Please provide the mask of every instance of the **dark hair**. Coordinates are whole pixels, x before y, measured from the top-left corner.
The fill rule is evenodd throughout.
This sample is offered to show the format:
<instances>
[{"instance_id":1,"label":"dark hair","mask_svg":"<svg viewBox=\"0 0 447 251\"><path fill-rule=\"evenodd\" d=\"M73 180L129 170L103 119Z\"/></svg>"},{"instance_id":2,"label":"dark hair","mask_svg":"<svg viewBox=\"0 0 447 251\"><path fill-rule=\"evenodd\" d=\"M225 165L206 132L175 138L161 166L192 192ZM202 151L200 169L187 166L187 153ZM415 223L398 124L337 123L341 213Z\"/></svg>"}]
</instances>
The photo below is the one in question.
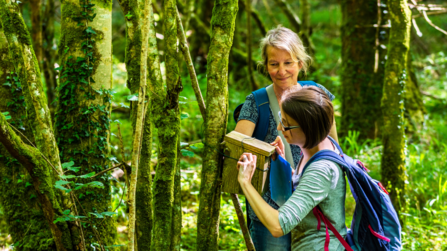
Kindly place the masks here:
<instances>
[{"instance_id":1,"label":"dark hair","mask_svg":"<svg viewBox=\"0 0 447 251\"><path fill-rule=\"evenodd\" d=\"M303 147L304 148L310 149L316 146L327 137L333 124L334 114L333 106L327 94L319 88L311 86L306 86L299 90L290 90L284 94L281 101L281 105L283 112L293 119L298 123L306 137L306 141Z\"/></svg>"}]
</instances>

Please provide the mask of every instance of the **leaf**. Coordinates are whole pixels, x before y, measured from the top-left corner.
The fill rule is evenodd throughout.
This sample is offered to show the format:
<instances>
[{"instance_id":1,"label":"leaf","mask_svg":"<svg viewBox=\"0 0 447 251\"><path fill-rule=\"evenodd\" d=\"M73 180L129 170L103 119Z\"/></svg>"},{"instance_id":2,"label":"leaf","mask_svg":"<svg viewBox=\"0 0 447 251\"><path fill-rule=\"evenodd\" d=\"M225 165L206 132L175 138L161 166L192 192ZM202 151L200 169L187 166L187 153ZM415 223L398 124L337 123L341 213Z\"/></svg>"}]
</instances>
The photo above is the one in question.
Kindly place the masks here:
<instances>
[{"instance_id":1,"label":"leaf","mask_svg":"<svg viewBox=\"0 0 447 251\"><path fill-rule=\"evenodd\" d=\"M68 210L64 210L63 213L64 215L68 215L70 212L70 210L66 209Z\"/></svg>"},{"instance_id":2,"label":"leaf","mask_svg":"<svg viewBox=\"0 0 447 251\"><path fill-rule=\"evenodd\" d=\"M104 188L104 184L102 182L96 181L91 182L84 185L90 187L95 188Z\"/></svg>"},{"instance_id":3,"label":"leaf","mask_svg":"<svg viewBox=\"0 0 447 251\"><path fill-rule=\"evenodd\" d=\"M182 121L184 119L185 119L189 117L189 114L185 112L182 112L180 117Z\"/></svg>"},{"instance_id":4,"label":"leaf","mask_svg":"<svg viewBox=\"0 0 447 251\"><path fill-rule=\"evenodd\" d=\"M28 182L26 182L25 187L32 186L32 184Z\"/></svg>"},{"instance_id":5,"label":"leaf","mask_svg":"<svg viewBox=\"0 0 447 251\"><path fill-rule=\"evenodd\" d=\"M105 217L101 214L90 212L88 213L95 216L98 218L103 218Z\"/></svg>"},{"instance_id":6,"label":"leaf","mask_svg":"<svg viewBox=\"0 0 447 251\"><path fill-rule=\"evenodd\" d=\"M89 178L95 175L95 172L92 172L87 174L79 176L77 177L79 178Z\"/></svg>"},{"instance_id":7,"label":"leaf","mask_svg":"<svg viewBox=\"0 0 447 251\"><path fill-rule=\"evenodd\" d=\"M68 189L64 187L59 185L55 185L54 187L63 191L67 193L71 192L71 189Z\"/></svg>"},{"instance_id":8,"label":"leaf","mask_svg":"<svg viewBox=\"0 0 447 251\"><path fill-rule=\"evenodd\" d=\"M189 145L189 143L185 142L180 142L180 147L184 147Z\"/></svg>"},{"instance_id":9,"label":"leaf","mask_svg":"<svg viewBox=\"0 0 447 251\"><path fill-rule=\"evenodd\" d=\"M117 214L118 213L112 212L111 212L105 211L107 212L102 212L101 215L106 216L112 217L113 216Z\"/></svg>"},{"instance_id":10,"label":"leaf","mask_svg":"<svg viewBox=\"0 0 447 251\"><path fill-rule=\"evenodd\" d=\"M72 161L68 162L62 163L62 168L66 169L74 165L74 163L75 162Z\"/></svg>"},{"instance_id":11,"label":"leaf","mask_svg":"<svg viewBox=\"0 0 447 251\"><path fill-rule=\"evenodd\" d=\"M127 96L127 100L132 101L138 101L138 94L134 94Z\"/></svg>"},{"instance_id":12,"label":"leaf","mask_svg":"<svg viewBox=\"0 0 447 251\"><path fill-rule=\"evenodd\" d=\"M130 107L124 104L125 103L120 103L121 107L127 108L131 108Z\"/></svg>"},{"instance_id":13,"label":"leaf","mask_svg":"<svg viewBox=\"0 0 447 251\"><path fill-rule=\"evenodd\" d=\"M3 84L5 86L11 87L11 83L9 81Z\"/></svg>"},{"instance_id":14,"label":"leaf","mask_svg":"<svg viewBox=\"0 0 447 251\"><path fill-rule=\"evenodd\" d=\"M109 156L109 160L116 163L120 163L119 162L115 156L111 156L110 158Z\"/></svg>"},{"instance_id":15,"label":"leaf","mask_svg":"<svg viewBox=\"0 0 447 251\"><path fill-rule=\"evenodd\" d=\"M72 182L61 180L58 181L57 180L55 184L59 186L61 186L66 185L71 183Z\"/></svg>"},{"instance_id":16,"label":"leaf","mask_svg":"<svg viewBox=\"0 0 447 251\"><path fill-rule=\"evenodd\" d=\"M18 183L20 183L24 181L22 179L18 179L17 182Z\"/></svg>"},{"instance_id":17,"label":"leaf","mask_svg":"<svg viewBox=\"0 0 447 251\"><path fill-rule=\"evenodd\" d=\"M194 156L194 153L190 151L185 149L181 149L181 152L183 156L192 157Z\"/></svg>"},{"instance_id":18,"label":"leaf","mask_svg":"<svg viewBox=\"0 0 447 251\"><path fill-rule=\"evenodd\" d=\"M202 143L195 143L197 144L190 145L190 148L194 150L199 150L204 148L204 144Z\"/></svg>"},{"instance_id":19,"label":"leaf","mask_svg":"<svg viewBox=\"0 0 447 251\"><path fill-rule=\"evenodd\" d=\"M33 193L30 197L30 199L31 199L38 197L34 194Z\"/></svg>"},{"instance_id":20,"label":"leaf","mask_svg":"<svg viewBox=\"0 0 447 251\"><path fill-rule=\"evenodd\" d=\"M60 175L60 178L63 179L69 179L74 178L77 176L73 175Z\"/></svg>"},{"instance_id":21,"label":"leaf","mask_svg":"<svg viewBox=\"0 0 447 251\"><path fill-rule=\"evenodd\" d=\"M2 112L2 113L5 117L6 121L7 120L11 119L11 116L9 116L9 112Z\"/></svg>"}]
</instances>

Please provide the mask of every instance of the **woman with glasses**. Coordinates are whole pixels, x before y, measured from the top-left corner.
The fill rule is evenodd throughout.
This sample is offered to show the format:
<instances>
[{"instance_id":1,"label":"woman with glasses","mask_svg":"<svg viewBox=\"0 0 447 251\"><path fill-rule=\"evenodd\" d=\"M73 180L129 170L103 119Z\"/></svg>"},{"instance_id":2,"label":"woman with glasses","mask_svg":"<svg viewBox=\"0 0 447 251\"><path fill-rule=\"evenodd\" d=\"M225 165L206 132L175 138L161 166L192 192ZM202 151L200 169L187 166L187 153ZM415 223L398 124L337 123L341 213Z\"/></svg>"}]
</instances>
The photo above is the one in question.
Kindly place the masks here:
<instances>
[{"instance_id":1,"label":"woman with glasses","mask_svg":"<svg viewBox=\"0 0 447 251\"><path fill-rule=\"evenodd\" d=\"M301 148L303 154L297 165L296 172L299 178L296 188L292 195L279 209L266 202L250 183L256 167L256 156L249 153L244 153L238 163L239 172L238 180L246 197L257 217L273 236L280 238L292 232L292 250L325 250L326 230L324 225L319 228L319 220L312 212L314 208L318 207L343 238L348 233L345 224L345 206L346 183L344 173L337 163L327 160L318 160L308 165L304 174L302 172L305 165L313 155L322 150L333 151L340 155L337 149L328 138L334 119L334 113L332 104L324 91L315 87L305 87L300 90L285 93L281 100L279 116L280 122L277 129L283 132L287 143ZM345 250L343 246L330 231L329 251ZM277 153L284 157L284 144L279 136L278 140L273 143L277 149Z\"/></svg>"},{"instance_id":2,"label":"woman with glasses","mask_svg":"<svg viewBox=\"0 0 447 251\"><path fill-rule=\"evenodd\" d=\"M284 136L277 130L276 113L273 116L272 109L275 105L279 110L279 101L285 92L290 89L300 90L302 87L298 82L298 76L300 71L307 72L311 59L307 53L298 35L289 29L283 27L279 27L268 32L265 38L261 40L261 52L263 61L260 63L268 73L273 83L266 88L274 93L273 98L269 97L269 102L270 110L268 131L264 141L270 143L275 141L278 136ZM290 250L291 236L292 235L288 234L280 238L275 238L262 223L253 210L249 203L247 205L247 210L250 233L254 244L257 251L286 251ZM255 95L249 94L241 110L235 130L251 137L259 120L259 116L254 96ZM284 153L288 162L295 168L301 157L301 151L299 146L295 145L288 145L284 137ZM266 189L262 197L266 203L275 209L280 208L271 197L270 189ZM321 85L317 84L319 88L325 92L331 101L334 99L333 95ZM330 136L337 140L336 127L334 123L330 131Z\"/></svg>"}]
</instances>

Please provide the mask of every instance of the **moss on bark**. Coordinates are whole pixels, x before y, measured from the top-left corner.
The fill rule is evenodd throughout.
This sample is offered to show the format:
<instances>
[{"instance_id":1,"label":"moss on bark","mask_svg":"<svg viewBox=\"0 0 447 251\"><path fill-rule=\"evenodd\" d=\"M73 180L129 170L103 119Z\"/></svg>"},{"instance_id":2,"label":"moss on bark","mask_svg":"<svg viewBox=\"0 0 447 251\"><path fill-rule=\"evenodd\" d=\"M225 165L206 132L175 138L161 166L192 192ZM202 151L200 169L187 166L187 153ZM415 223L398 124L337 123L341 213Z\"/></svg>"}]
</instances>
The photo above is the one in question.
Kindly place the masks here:
<instances>
[{"instance_id":1,"label":"moss on bark","mask_svg":"<svg viewBox=\"0 0 447 251\"><path fill-rule=\"evenodd\" d=\"M200 191L200 203L198 215L197 240L198 250L218 250L218 232L221 186L221 180L222 156L210 147L219 148L219 145L223 140L226 130L228 110L228 63L230 50L232 45L235 26L235 21L238 9L237 0L216 0L215 2L211 24L212 32L210 49L208 54L207 77L206 114L205 127L205 139L207 146L204 152Z\"/></svg>"},{"instance_id":2,"label":"moss on bark","mask_svg":"<svg viewBox=\"0 0 447 251\"><path fill-rule=\"evenodd\" d=\"M153 117L155 125L158 129L159 146L158 149L158 162L153 187L153 213L154 217L153 234L151 250L171 250L172 226L173 222L172 217L174 198L174 179L177 162L177 157L178 148L177 141L180 129L180 116L178 98L182 87L179 74L177 44L176 4L174 0L167 0L164 4L165 55L165 62L167 71L166 78L167 91L165 95L162 86L162 82L156 80L153 84L155 95L153 95ZM157 50L153 47L154 43L155 34L151 33L149 38L152 49L149 50L150 58L154 59L153 51ZM157 69L160 66L155 66L152 62L147 64Z\"/></svg>"},{"instance_id":3,"label":"moss on bark","mask_svg":"<svg viewBox=\"0 0 447 251\"><path fill-rule=\"evenodd\" d=\"M407 60L410 44L411 12L405 0L398 1L390 1L389 7L391 19L391 28L388 53L388 60L385 69L385 78L383 92L382 104L384 125L383 128L383 151L381 169L382 178L390 193L391 201L398 212L406 212L406 204L405 197L407 176L405 166L406 142L404 130L404 107L405 87L408 76L406 71L407 67Z\"/></svg>"}]
</instances>

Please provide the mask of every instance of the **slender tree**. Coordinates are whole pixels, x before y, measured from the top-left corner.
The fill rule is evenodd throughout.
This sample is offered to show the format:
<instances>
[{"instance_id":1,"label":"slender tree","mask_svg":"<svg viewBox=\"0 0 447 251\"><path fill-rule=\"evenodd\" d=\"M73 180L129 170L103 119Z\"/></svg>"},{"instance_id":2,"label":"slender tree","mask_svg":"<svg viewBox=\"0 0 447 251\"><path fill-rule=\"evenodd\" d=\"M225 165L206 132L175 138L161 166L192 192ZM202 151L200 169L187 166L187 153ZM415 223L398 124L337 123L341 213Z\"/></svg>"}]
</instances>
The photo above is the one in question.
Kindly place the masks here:
<instances>
[{"instance_id":1,"label":"slender tree","mask_svg":"<svg viewBox=\"0 0 447 251\"><path fill-rule=\"evenodd\" d=\"M342 88L342 109L341 134L346 135L349 130L359 131L362 138L375 138L380 132L379 128L381 124L381 119L380 100L382 96L383 77L386 52L387 36L389 29L382 26L387 23L388 15L384 11L386 7L378 7L378 1L374 0L341 0L342 18L342 72L341 76ZM382 0L383 6L386 6L386 2ZM379 24L377 28L373 26Z\"/></svg>"},{"instance_id":2,"label":"slender tree","mask_svg":"<svg viewBox=\"0 0 447 251\"><path fill-rule=\"evenodd\" d=\"M102 173L87 180L91 182L102 182L104 186L83 188L78 190L81 194L77 204L84 215L88 212L99 214L112 211L110 183L104 170L112 169L112 164L109 158L110 149L109 144L112 76L112 48L111 39L112 1L84 0L64 0L61 6L61 35L58 54L60 59L58 95L58 105L55 117L56 121L55 128L62 162L68 162L73 161L80 169L77 175L81 174ZM86 246L90 246L94 243L105 246L114 244L116 233L114 221L111 217L97 218L88 213L90 223L84 226Z\"/></svg>"},{"instance_id":3,"label":"slender tree","mask_svg":"<svg viewBox=\"0 0 447 251\"><path fill-rule=\"evenodd\" d=\"M31 17L32 27L31 32L34 50L39 64L41 64L41 63L43 59L43 50L42 43L43 45L42 26L42 14L41 16L42 8L42 1L40 0L30 0L31 13Z\"/></svg>"},{"instance_id":4,"label":"slender tree","mask_svg":"<svg viewBox=\"0 0 447 251\"><path fill-rule=\"evenodd\" d=\"M165 47L166 83L167 89L166 94L163 88L162 82L156 81L153 86L154 92L152 103L153 109L152 113L154 122L158 130L158 137L159 141L158 152L158 160L155 178L153 184L153 214L154 218L152 242L151 250L173 250L171 241L173 237L172 229L173 219L174 195L174 183L177 166L178 150L178 140L180 129L179 95L182 89L181 79L179 74L177 36L177 22L176 20L177 12L175 0L164 0L164 35ZM156 59L152 53L151 59Z\"/></svg>"},{"instance_id":5,"label":"slender tree","mask_svg":"<svg viewBox=\"0 0 447 251\"><path fill-rule=\"evenodd\" d=\"M406 146L404 128L404 100L405 86L408 78L407 67L407 59L410 46L411 12L405 0L394 0L389 2L389 6L391 23L391 28L388 53L388 60L385 67L385 80L383 90L382 106L383 112L383 122L384 120L382 143L383 141L383 152L381 166L382 179L390 191L390 196L395 208L399 212L405 212L406 208L405 196L407 175L405 165L405 150Z\"/></svg>"},{"instance_id":6,"label":"slender tree","mask_svg":"<svg viewBox=\"0 0 447 251\"><path fill-rule=\"evenodd\" d=\"M238 9L237 0L223 1L225 0L216 0L213 10L213 14L211 22L211 28L212 32L210 49L208 54L207 77L206 113L205 126L205 140L206 146L203 159L203 164L201 178L199 211L198 213L197 242L198 250L218 250L218 232L221 188L220 179L223 157L215 150L219 148L220 144L223 140L226 130L228 111L228 63L229 55L233 40L235 21Z\"/></svg>"}]
</instances>

